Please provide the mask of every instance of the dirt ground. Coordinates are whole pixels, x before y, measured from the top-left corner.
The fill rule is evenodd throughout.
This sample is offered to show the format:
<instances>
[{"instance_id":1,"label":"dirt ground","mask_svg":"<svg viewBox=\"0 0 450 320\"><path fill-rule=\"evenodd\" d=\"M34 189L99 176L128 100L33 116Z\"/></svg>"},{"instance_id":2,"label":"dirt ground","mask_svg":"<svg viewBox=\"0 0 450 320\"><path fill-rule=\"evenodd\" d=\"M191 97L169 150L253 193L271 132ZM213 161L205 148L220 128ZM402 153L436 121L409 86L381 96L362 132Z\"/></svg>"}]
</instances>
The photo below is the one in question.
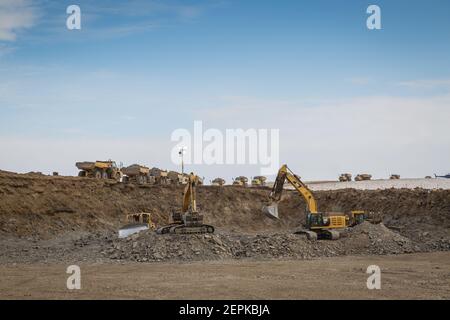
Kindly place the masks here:
<instances>
[{"instance_id":1,"label":"dirt ground","mask_svg":"<svg viewBox=\"0 0 450 320\"><path fill-rule=\"evenodd\" d=\"M383 256L349 256L309 260L265 261L230 261L174 264L170 263L160 263L144 264L137 263L113 264L93 264L81 265L81 290L67 290L66 285L66 264L0 266L0 299L193 299L391 299L450 299L450 252L432 253L407 254ZM376 264L381 268L381 290L368 290L366 286L367 277L366 270L368 266Z\"/></svg>"}]
</instances>

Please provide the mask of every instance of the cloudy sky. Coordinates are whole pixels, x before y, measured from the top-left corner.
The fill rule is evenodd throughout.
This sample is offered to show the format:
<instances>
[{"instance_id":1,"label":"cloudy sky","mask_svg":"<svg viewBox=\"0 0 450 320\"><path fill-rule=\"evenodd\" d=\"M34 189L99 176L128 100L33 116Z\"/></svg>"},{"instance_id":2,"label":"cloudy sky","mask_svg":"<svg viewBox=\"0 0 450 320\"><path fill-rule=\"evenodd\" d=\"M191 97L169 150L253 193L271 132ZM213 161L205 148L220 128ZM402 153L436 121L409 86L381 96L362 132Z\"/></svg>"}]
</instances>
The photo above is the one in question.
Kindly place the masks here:
<instances>
[{"instance_id":1,"label":"cloudy sky","mask_svg":"<svg viewBox=\"0 0 450 320\"><path fill-rule=\"evenodd\" d=\"M202 120L205 128L280 129L280 160L306 179L335 179L341 172L369 172L379 179L396 172L407 178L450 172L450 2L445 0L303 1L223 0L185 1L92 1L0 0L0 169L22 172L35 171L76 174L75 161L112 158L125 164L139 163L170 169L178 168L169 158L175 143L169 139L173 131L180 128L193 130L194 120ZM220 175L230 180L232 176L259 174L259 165L215 166L188 166L209 180ZM82 29L69 31L66 27L66 8L72 4L80 5ZM368 30L366 9L371 4L380 5L382 15L382 30Z\"/></svg>"}]
</instances>

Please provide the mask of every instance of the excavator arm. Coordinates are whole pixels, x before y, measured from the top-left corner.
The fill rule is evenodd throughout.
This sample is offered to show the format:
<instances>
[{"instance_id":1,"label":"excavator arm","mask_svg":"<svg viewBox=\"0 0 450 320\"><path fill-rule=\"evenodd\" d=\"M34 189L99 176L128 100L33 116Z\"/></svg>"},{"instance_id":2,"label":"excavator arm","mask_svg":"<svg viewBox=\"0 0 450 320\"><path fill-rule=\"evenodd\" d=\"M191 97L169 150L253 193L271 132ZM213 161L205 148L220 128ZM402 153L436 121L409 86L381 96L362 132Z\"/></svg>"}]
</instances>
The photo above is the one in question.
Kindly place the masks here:
<instances>
[{"instance_id":1,"label":"excavator arm","mask_svg":"<svg viewBox=\"0 0 450 320\"><path fill-rule=\"evenodd\" d=\"M274 184L271 192L269 196L270 202L269 206L263 206L263 212L268 216L272 218L278 218L278 203L281 199L282 194L284 186L286 180L291 184L304 199L306 203L308 212L312 214L317 214L317 203L312 193L305 184L301 181L299 177L292 172L287 166L288 165L283 165L279 170Z\"/></svg>"},{"instance_id":2,"label":"excavator arm","mask_svg":"<svg viewBox=\"0 0 450 320\"><path fill-rule=\"evenodd\" d=\"M280 169L271 192L269 196L270 204L262 209L265 214L271 218L278 218L278 204L281 199L284 184L286 180L290 183L305 200L307 207L305 229L298 230L294 233L306 234L307 238L311 240L323 239L338 240L340 235L338 230L342 229L346 227L346 218L345 214L335 213L325 213L317 211L317 203L312 193L299 177L292 172L285 164Z\"/></svg>"},{"instance_id":3,"label":"excavator arm","mask_svg":"<svg viewBox=\"0 0 450 320\"><path fill-rule=\"evenodd\" d=\"M195 188L198 182L198 176L197 176L192 173L189 175L189 179L184 191L183 196L182 213L188 212L189 210L192 212L197 212L196 203L196 194Z\"/></svg>"}]
</instances>

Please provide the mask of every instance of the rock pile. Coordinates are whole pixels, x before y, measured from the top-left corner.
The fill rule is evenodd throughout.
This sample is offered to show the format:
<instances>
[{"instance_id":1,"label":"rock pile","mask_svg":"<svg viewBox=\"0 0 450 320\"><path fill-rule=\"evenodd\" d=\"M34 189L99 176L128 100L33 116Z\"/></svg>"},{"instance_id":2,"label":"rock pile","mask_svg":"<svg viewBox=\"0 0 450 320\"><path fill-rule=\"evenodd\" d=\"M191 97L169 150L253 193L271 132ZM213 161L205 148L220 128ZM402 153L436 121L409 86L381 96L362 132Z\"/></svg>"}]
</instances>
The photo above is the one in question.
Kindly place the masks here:
<instances>
[{"instance_id":1,"label":"rock pile","mask_svg":"<svg viewBox=\"0 0 450 320\"><path fill-rule=\"evenodd\" d=\"M337 241L308 241L305 236L288 233L245 235L226 233L199 235L176 235L172 234L158 235L152 232L142 232L125 239L115 239L108 248L103 251L104 256L112 259L129 260L141 262L154 261L195 261L251 258L249 259L309 259L317 257L328 257L349 254L387 254L410 253L420 251L419 247L410 240L387 228L383 224L375 225L364 223L343 233L343 238Z\"/></svg>"}]
</instances>

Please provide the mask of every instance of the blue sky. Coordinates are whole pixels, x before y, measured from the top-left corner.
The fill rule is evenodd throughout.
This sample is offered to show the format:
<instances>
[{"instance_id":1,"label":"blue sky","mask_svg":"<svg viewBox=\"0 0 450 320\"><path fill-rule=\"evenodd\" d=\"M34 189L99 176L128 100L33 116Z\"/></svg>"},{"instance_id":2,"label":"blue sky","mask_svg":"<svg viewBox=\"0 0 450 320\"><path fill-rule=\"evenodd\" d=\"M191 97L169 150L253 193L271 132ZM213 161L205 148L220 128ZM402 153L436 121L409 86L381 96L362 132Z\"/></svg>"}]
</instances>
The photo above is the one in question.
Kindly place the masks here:
<instances>
[{"instance_id":1,"label":"blue sky","mask_svg":"<svg viewBox=\"0 0 450 320\"><path fill-rule=\"evenodd\" d=\"M369 171L381 177L396 172L409 176L420 176L434 172L447 173L450 156L449 104L450 78L450 2L445 0L419 1L250 1L217 0L203 1L89 1L0 0L0 143L5 151L0 157L0 168L17 171L58 170L69 175L77 171L72 164L80 158L112 158L126 162L142 162L152 166L173 167L167 158L171 147L170 134L177 128L192 128L194 120L203 120L206 126L217 128L279 128L281 132L281 159L311 179L335 178L340 171ZM222 171L226 177L257 174L257 167L216 168L212 166L195 168L212 177ZM82 14L82 30L68 31L65 25L67 5L79 4ZM382 30L369 31L366 27L366 9L371 4L379 4L382 14ZM22 158L34 146L36 151L26 161ZM56 154L52 160L44 152Z\"/></svg>"}]
</instances>

